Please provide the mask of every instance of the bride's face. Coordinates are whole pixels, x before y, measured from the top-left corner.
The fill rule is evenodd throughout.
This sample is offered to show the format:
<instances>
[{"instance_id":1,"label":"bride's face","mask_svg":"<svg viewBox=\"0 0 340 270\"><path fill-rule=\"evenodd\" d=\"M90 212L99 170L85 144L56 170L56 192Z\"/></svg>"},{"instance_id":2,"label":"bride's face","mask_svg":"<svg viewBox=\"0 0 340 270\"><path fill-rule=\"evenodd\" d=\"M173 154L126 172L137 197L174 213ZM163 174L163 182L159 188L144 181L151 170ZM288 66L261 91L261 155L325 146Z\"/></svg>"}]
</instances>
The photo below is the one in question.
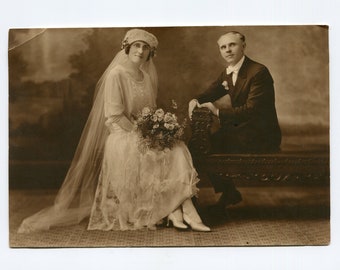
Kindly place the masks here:
<instances>
[{"instance_id":1,"label":"bride's face","mask_svg":"<svg viewBox=\"0 0 340 270\"><path fill-rule=\"evenodd\" d=\"M132 43L130 47L130 50L128 55L130 60L134 63L139 64L146 62L150 53L150 46L146 43L142 41L137 41L133 43Z\"/></svg>"}]
</instances>

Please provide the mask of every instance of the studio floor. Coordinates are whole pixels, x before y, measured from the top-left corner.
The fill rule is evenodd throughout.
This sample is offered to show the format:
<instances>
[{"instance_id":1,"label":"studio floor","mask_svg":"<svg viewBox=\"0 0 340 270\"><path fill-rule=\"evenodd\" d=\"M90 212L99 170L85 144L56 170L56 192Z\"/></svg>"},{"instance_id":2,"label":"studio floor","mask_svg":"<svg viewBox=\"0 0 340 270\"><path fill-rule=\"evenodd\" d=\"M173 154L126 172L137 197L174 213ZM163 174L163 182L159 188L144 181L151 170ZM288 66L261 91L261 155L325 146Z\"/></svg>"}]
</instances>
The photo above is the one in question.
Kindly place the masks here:
<instances>
[{"instance_id":1,"label":"studio floor","mask_svg":"<svg viewBox=\"0 0 340 270\"><path fill-rule=\"evenodd\" d=\"M26 234L17 234L17 229L24 218L38 211L44 206L52 204L57 190L10 190L9 195L9 244L11 248L38 247L200 247L255 246L301 246L324 245L330 244L330 196L329 187L321 186L282 186L278 187L261 186L257 187L239 187L243 197L243 202L229 208L229 217L224 220L215 215L211 207L216 201L218 197L210 187L201 188L198 201L200 213L205 223L211 227L212 231L208 233L196 232L190 230L181 231L163 226L158 227L155 231L146 230L134 231L86 231L87 221L82 222L78 225L60 228L55 228L46 232Z\"/></svg>"}]
</instances>

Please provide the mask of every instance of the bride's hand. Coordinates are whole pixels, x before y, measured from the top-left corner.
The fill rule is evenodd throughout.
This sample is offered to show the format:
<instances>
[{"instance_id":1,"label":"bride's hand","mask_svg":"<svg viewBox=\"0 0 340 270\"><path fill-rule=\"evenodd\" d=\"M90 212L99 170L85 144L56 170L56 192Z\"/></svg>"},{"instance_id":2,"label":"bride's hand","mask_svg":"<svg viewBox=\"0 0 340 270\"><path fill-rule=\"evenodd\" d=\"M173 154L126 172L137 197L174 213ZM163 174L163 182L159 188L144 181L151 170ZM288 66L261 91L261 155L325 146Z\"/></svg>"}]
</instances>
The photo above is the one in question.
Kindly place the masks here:
<instances>
[{"instance_id":1,"label":"bride's hand","mask_svg":"<svg viewBox=\"0 0 340 270\"><path fill-rule=\"evenodd\" d=\"M132 128L131 133L133 131L137 131L138 127L137 121L135 120L133 120L132 123Z\"/></svg>"}]
</instances>

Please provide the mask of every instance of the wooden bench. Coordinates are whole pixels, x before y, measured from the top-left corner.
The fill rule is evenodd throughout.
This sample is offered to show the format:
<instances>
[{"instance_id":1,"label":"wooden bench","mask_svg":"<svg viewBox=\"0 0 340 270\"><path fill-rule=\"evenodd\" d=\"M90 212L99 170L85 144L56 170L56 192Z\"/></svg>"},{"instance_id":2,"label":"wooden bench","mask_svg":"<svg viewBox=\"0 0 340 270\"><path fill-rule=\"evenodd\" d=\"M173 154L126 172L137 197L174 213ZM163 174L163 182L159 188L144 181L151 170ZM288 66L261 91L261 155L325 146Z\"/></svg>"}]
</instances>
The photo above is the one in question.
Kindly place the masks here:
<instances>
[{"instance_id":1,"label":"wooden bench","mask_svg":"<svg viewBox=\"0 0 340 270\"><path fill-rule=\"evenodd\" d=\"M328 147L322 149L298 150L283 150L274 154L210 154L210 130L212 123L212 116L210 112L203 108L194 110L191 126L192 135L189 147L193 157L194 164L201 177L205 180L207 173L216 173L223 177L230 177L235 180L235 185L256 185L263 183L272 185L287 184L316 184L329 185L330 179L329 151ZM204 180L203 185L209 182Z\"/></svg>"}]
</instances>

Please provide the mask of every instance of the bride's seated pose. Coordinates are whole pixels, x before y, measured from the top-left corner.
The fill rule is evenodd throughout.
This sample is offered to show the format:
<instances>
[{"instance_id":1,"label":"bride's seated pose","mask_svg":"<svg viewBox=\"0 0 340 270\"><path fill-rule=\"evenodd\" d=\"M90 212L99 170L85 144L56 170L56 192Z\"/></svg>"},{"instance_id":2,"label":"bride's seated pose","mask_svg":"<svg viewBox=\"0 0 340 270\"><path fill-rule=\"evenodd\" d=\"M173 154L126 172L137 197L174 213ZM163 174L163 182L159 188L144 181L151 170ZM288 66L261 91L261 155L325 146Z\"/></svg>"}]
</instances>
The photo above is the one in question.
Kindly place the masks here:
<instances>
[{"instance_id":1,"label":"bride's seated pose","mask_svg":"<svg viewBox=\"0 0 340 270\"><path fill-rule=\"evenodd\" d=\"M127 32L122 43L122 47L97 83L93 106L83 132L70 168L52 206L44 209L23 221L18 232L25 233L51 229L52 227L76 224L89 217L88 230L132 230L145 228L154 229L163 219L167 218L168 223L179 229L187 229L189 225L195 231L210 231L209 227L205 226L190 199L198 192L196 185L199 180L189 152L185 144L180 141L171 148L165 151L150 148L145 151L140 151L140 136L134 122L134 116L141 112L144 107L156 108L157 90L157 73L152 59L158 44L157 38L152 34L146 31L138 29L132 29Z\"/></svg>"}]
</instances>

